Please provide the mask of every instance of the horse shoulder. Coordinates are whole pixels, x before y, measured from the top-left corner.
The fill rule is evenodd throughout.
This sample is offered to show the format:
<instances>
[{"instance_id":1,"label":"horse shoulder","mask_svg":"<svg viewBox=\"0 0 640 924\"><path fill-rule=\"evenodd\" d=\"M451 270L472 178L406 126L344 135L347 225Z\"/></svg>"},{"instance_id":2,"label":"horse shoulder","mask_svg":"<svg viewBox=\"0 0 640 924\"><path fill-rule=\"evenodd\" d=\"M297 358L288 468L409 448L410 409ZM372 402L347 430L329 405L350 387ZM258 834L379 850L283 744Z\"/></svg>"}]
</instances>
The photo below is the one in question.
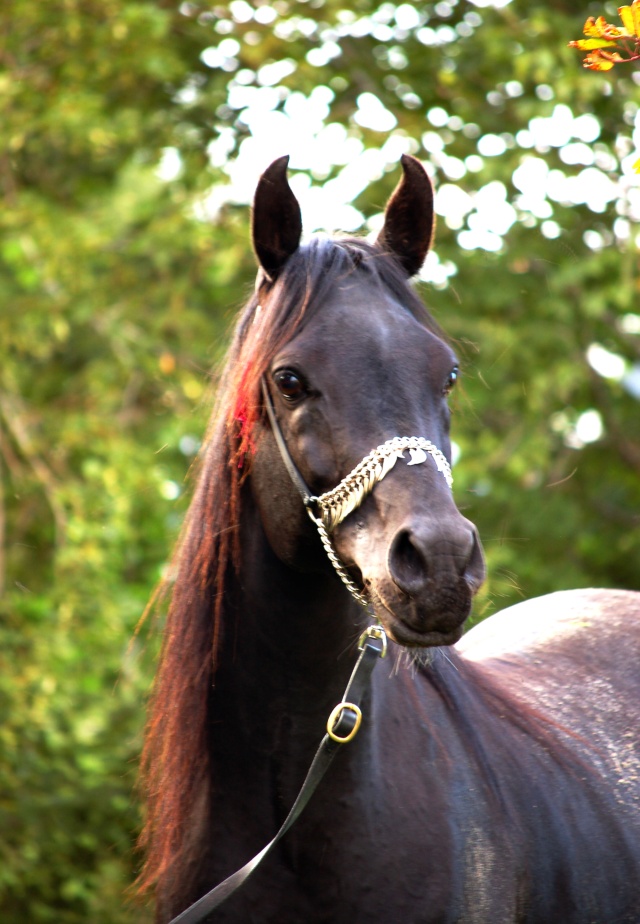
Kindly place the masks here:
<instances>
[{"instance_id":1,"label":"horse shoulder","mask_svg":"<svg viewBox=\"0 0 640 924\"><path fill-rule=\"evenodd\" d=\"M497 614L470 631L457 646L463 661L495 681L497 688L516 711L556 728L566 745L601 774L607 789L626 805L640 807L640 748L637 731L640 719L640 593L609 590L576 590L559 592L516 605Z\"/></svg>"}]
</instances>

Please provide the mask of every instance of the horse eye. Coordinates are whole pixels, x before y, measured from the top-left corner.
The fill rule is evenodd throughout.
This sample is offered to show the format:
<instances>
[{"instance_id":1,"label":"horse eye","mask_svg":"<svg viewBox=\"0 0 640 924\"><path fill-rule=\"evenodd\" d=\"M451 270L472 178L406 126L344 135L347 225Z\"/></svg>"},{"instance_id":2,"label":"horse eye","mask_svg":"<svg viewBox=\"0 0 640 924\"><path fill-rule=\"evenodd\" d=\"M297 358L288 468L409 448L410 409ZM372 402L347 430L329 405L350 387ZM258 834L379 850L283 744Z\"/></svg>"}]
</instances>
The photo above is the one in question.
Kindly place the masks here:
<instances>
[{"instance_id":1,"label":"horse eye","mask_svg":"<svg viewBox=\"0 0 640 924\"><path fill-rule=\"evenodd\" d=\"M444 389L444 394L448 395L454 386L457 380L459 371L457 366L450 371Z\"/></svg>"},{"instance_id":2,"label":"horse eye","mask_svg":"<svg viewBox=\"0 0 640 924\"><path fill-rule=\"evenodd\" d=\"M273 377L276 384L281 394L286 400L291 401L299 399L305 392L306 388L304 382L298 374L289 369L276 371Z\"/></svg>"}]
</instances>

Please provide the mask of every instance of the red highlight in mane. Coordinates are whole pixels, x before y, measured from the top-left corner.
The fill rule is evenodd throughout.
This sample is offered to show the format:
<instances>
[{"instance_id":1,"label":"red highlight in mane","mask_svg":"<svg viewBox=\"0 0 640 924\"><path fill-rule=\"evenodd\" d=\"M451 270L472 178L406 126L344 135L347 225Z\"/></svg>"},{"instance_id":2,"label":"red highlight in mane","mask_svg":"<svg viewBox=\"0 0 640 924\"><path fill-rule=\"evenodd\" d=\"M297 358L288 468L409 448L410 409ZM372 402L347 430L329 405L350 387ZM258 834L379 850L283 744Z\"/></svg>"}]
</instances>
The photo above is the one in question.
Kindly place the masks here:
<instances>
[{"instance_id":1,"label":"red highlight in mane","mask_svg":"<svg viewBox=\"0 0 640 924\"><path fill-rule=\"evenodd\" d=\"M276 282L259 292L246 306L236 328L200 463L197 485L170 571L177 574L171 593L161 655L152 697L141 764L141 779L147 802L147 819L139 842L147 857L136 887L141 894L156 890L159 909L177 881L186 887L206 860L211 781L209 713L217 666L228 638L233 643L233 602L241 565L239 533L242 486L250 471L263 412L260 382L274 356L320 304L332 286L354 271L372 273L411 301L403 275L394 262L363 241L315 239L292 255ZM410 302L417 314L425 311L417 297Z\"/></svg>"}]
</instances>

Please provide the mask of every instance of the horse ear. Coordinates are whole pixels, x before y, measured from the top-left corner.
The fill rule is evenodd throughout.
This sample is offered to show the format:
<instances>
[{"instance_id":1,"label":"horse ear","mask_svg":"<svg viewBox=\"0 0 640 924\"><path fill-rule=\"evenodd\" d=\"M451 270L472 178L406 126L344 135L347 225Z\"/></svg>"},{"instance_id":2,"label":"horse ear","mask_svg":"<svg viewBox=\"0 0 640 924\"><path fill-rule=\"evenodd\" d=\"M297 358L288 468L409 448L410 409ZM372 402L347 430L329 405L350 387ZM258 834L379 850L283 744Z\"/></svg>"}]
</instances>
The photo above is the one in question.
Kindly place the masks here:
<instances>
[{"instance_id":1,"label":"horse ear","mask_svg":"<svg viewBox=\"0 0 640 924\"><path fill-rule=\"evenodd\" d=\"M434 215L433 190L431 182L421 163L414 157L404 154L401 159L403 170L403 177L388 202L385 213L385 222L376 242L379 247L393 254L410 276L416 274L422 266L432 242L434 229Z\"/></svg>"},{"instance_id":2,"label":"horse ear","mask_svg":"<svg viewBox=\"0 0 640 924\"><path fill-rule=\"evenodd\" d=\"M302 231L302 225L300 207L287 181L287 168L289 157L283 156L274 161L260 177L253 202L252 229L253 247L261 267L269 280L273 281L291 255L298 249Z\"/></svg>"}]
</instances>

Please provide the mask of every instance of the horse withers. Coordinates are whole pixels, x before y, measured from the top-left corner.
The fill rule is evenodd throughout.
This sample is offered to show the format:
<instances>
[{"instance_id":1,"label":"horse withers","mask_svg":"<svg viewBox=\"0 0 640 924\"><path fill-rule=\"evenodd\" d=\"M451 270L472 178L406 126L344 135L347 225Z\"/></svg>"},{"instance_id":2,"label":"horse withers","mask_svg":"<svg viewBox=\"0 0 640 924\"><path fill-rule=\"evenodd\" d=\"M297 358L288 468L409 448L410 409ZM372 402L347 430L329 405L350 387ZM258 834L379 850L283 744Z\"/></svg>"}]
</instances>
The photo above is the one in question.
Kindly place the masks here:
<instances>
[{"instance_id":1,"label":"horse withers","mask_svg":"<svg viewBox=\"0 0 640 924\"><path fill-rule=\"evenodd\" d=\"M363 722L356 738L340 752L300 818L246 882L206 920L290 924L512 924L638 924L640 920L640 752L637 733L640 710L640 593L603 590L568 591L529 601L490 618L460 639L473 597L485 574L477 530L456 508L451 493L448 394L459 372L453 351L408 283L425 259L433 233L433 196L430 182L418 160L404 156L402 180L387 206L384 227L375 245L356 238L301 240L300 208L286 180L286 157L272 164L258 184L253 211L253 241L260 268L256 290L238 320L175 565L175 577L142 762L148 798L143 887L156 889L158 922L167 922L260 851L282 824L301 786L332 709L339 702L356 659L358 638L374 616L388 638L392 656L376 668L362 703Z\"/></svg>"}]
</instances>

